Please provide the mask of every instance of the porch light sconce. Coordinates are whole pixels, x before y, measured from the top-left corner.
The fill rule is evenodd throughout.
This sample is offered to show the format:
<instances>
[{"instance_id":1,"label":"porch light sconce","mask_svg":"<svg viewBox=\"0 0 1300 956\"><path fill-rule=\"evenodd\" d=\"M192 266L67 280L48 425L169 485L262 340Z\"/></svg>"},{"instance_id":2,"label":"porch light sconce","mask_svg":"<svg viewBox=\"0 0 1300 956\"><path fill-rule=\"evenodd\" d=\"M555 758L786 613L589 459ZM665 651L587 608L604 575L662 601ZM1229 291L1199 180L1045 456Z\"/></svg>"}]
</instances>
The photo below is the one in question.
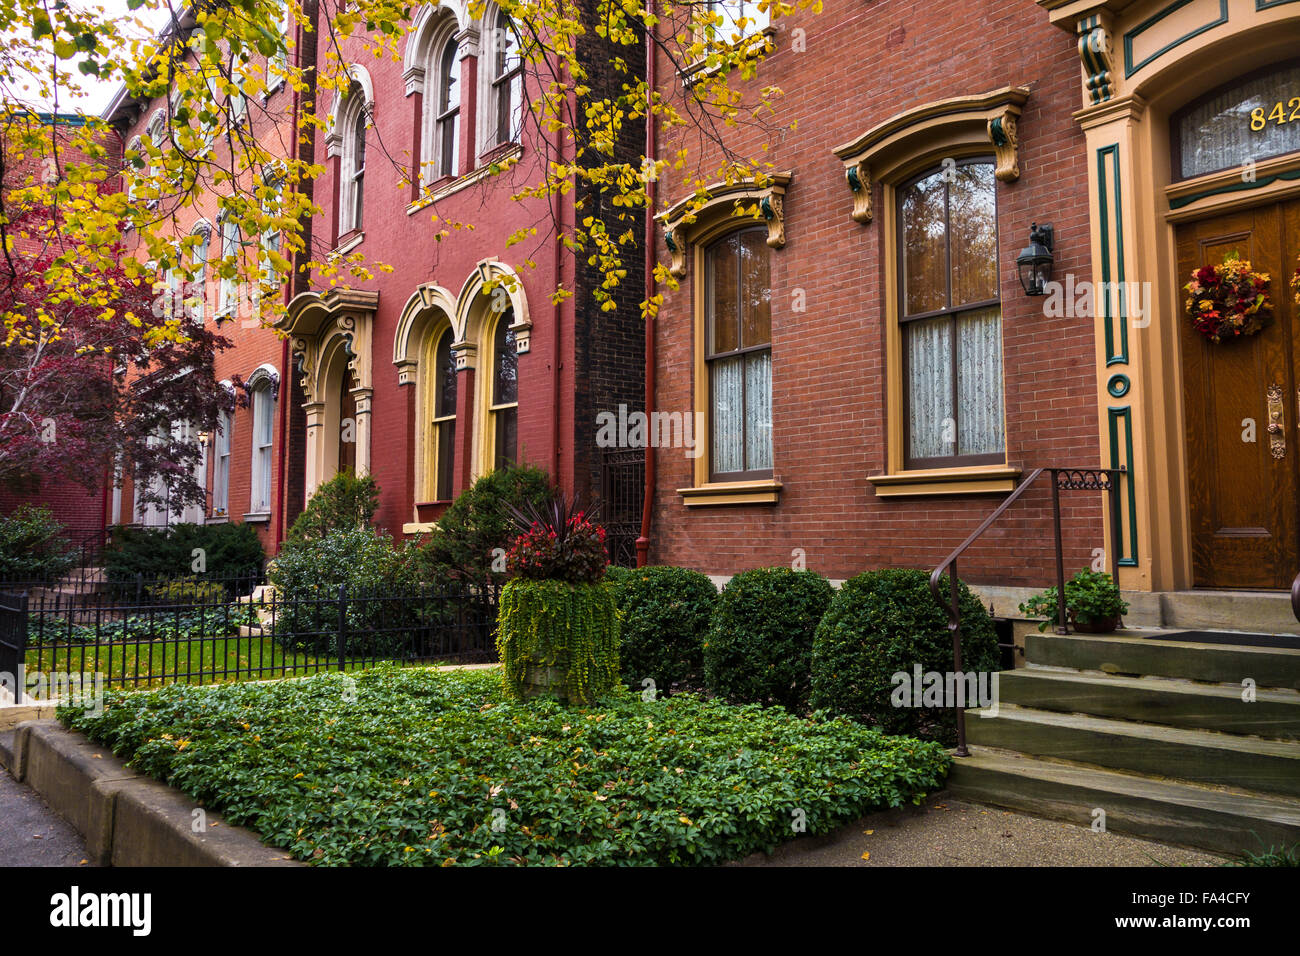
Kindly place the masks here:
<instances>
[{"instance_id":1,"label":"porch light sconce","mask_svg":"<svg viewBox=\"0 0 1300 956\"><path fill-rule=\"evenodd\" d=\"M1027 296L1042 296L1046 294L1048 284L1051 278L1053 262L1053 227L1049 225L1040 226L1035 222L1031 228L1029 245L1021 251L1017 259L1019 279Z\"/></svg>"}]
</instances>

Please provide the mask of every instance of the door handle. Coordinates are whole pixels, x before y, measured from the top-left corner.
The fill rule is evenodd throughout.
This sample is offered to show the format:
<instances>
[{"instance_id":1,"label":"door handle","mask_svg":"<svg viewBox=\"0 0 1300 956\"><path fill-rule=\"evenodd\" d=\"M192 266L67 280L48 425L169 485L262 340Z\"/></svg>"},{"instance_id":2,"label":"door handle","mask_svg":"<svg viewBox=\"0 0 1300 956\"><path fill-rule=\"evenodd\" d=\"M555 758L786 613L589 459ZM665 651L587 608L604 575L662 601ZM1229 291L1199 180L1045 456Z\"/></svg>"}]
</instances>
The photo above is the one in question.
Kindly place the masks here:
<instances>
[{"instance_id":1,"label":"door handle","mask_svg":"<svg viewBox=\"0 0 1300 956\"><path fill-rule=\"evenodd\" d=\"M1266 392L1268 419L1267 430L1270 440L1270 449L1273 459L1284 459L1286 452L1286 437L1284 423L1283 398L1282 386L1278 384L1271 384Z\"/></svg>"}]
</instances>

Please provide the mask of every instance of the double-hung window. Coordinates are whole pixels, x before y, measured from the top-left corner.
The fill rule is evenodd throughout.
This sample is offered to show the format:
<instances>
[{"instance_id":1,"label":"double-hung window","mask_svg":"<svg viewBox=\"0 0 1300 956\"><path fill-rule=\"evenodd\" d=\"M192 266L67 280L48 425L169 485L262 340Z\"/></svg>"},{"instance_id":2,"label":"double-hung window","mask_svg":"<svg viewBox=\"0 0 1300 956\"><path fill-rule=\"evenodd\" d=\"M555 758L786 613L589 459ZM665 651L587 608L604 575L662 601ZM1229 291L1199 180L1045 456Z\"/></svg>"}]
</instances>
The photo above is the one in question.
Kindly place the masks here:
<instances>
[{"instance_id":1,"label":"double-hung window","mask_svg":"<svg viewBox=\"0 0 1300 956\"><path fill-rule=\"evenodd\" d=\"M904 467L920 469L998 463L1005 461L1003 376L994 164L987 160L969 160L915 177L898 190L901 347L903 368Z\"/></svg>"},{"instance_id":2,"label":"double-hung window","mask_svg":"<svg viewBox=\"0 0 1300 956\"><path fill-rule=\"evenodd\" d=\"M771 289L766 226L733 232L719 239L705 250L705 358L709 391L710 479L716 481L770 478L773 473L771 375Z\"/></svg>"}]
</instances>

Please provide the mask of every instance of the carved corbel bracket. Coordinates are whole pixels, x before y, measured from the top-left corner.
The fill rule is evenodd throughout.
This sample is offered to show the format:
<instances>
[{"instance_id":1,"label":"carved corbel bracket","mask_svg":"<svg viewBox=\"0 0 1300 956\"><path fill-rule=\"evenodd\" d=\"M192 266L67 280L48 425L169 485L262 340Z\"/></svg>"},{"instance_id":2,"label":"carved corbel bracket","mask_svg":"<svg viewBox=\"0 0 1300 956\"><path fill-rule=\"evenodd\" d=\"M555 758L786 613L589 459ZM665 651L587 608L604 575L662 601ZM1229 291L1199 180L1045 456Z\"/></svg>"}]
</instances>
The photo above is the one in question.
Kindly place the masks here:
<instances>
[{"instance_id":1,"label":"carved corbel bracket","mask_svg":"<svg viewBox=\"0 0 1300 956\"><path fill-rule=\"evenodd\" d=\"M1084 86L1091 105L1103 103L1111 99L1114 93L1110 18L1100 13L1092 13L1081 18L1077 23L1078 49L1084 75Z\"/></svg>"},{"instance_id":2,"label":"carved corbel bracket","mask_svg":"<svg viewBox=\"0 0 1300 956\"><path fill-rule=\"evenodd\" d=\"M869 223L873 220L872 189L869 164L863 161L846 166L846 178L853 197L854 204L851 218L860 223Z\"/></svg>"},{"instance_id":3,"label":"carved corbel bracket","mask_svg":"<svg viewBox=\"0 0 1300 956\"><path fill-rule=\"evenodd\" d=\"M786 242L784 198L792 177L789 172L777 172L765 177L762 184L749 179L726 183L713 183L702 192L705 197L701 203L698 194L682 200L657 217L664 229L664 241L670 255L669 272L676 277L685 276L687 269L687 250L700 234L715 227L719 222L743 216L753 219L754 207L768 226L767 245L772 248L783 248Z\"/></svg>"},{"instance_id":4,"label":"carved corbel bracket","mask_svg":"<svg viewBox=\"0 0 1300 956\"><path fill-rule=\"evenodd\" d=\"M996 163L995 175L999 181L1012 182L1018 179L1020 175L1018 160L1018 133L1017 120L1018 112L1007 109L1000 115L989 119L987 126L989 139L994 148Z\"/></svg>"}]
</instances>

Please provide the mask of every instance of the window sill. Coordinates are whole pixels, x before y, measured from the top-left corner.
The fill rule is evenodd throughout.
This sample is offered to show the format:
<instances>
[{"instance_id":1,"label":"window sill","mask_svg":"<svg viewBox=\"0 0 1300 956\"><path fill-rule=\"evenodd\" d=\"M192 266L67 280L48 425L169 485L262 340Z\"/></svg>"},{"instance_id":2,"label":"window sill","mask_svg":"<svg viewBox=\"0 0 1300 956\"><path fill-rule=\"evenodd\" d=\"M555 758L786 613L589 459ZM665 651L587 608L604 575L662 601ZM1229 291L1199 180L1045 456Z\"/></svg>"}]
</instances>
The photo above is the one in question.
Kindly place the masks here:
<instances>
[{"instance_id":1,"label":"window sill","mask_svg":"<svg viewBox=\"0 0 1300 956\"><path fill-rule=\"evenodd\" d=\"M717 75L721 70L721 65L710 67L706 65L707 60L701 60L681 68L677 72L683 86L688 89L703 79ZM754 43L761 37L765 55L770 55L776 51L776 37L780 31L777 27L769 25L762 30L743 38L735 44L731 45L730 49L735 49L743 44Z\"/></svg>"},{"instance_id":2,"label":"window sill","mask_svg":"<svg viewBox=\"0 0 1300 956\"><path fill-rule=\"evenodd\" d=\"M473 185L491 175L493 166L520 157L524 148L518 144L507 144L480 157L479 166L470 172L454 178L444 178L434 182L432 190L409 204L406 209L407 216L412 215L434 203L448 197Z\"/></svg>"},{"instance_id":3,"label":"window sill","mask_svg":"<svg viewBox=\"0 0 1300 956\"><path fill-rule=\"evenodd\" d=\"M243 521L250 524L269 523L271 516L269 511L263 512L256 512L243 515Z\"/></svg>"},{"instance_id":4,"label":"window sill","mask_svg":"<svg viewBox=\"0 0 1300 956\"><path fill-rule=\"evenodd\" d=\"M410 522L402 524L401 532L408 535L424 533L432 533L436 526L436 522Z\"/></svg>"},{"instance_id":5,"label":"window sill","mask_svg":"<svg viewBox=\"0 0 1300 956\"><path fill-rule=\"evenodd\" d=\"M782 484L774 480L765 479L760 481L711 483L703 486L677 489L687 507L704 507L761 504L773 505L779 502Z\"/></svg>"},{"instance_id":6,"label":"window sill","mask_svg":"<svg viewBox=\"0 0 1300 956\"><path fill-rule=\"evenodd\" d=\"M961 468L922 470L870 476L866 479L874 486L876 497L926 496L992 493L1005 493L1013 490L1022 470L1003 465L993 465Z\"/></svg>"},{"instance_id":7,"label":"window sill","mask_svg":"<svg viewBox=\"0 0 1300 956\"><path fill-rule=\"evenodd\" d=\"M330 256L335 257L344 255L351 251L361 244L364 239L365 233L361 230L352 230L340 236L336 244L335 248L331 251Z\"/></svg>"},{"instance_id":8,"label":"window sill","mask_svg":"<svg viewBox=\"0 0 1300 956\"><path fill-rule=\"evenodd\" d=\"M229 522L229 515L225 513L215 513L206 518L205 524L224 524Z\"/></svg>"}]
</instances>

